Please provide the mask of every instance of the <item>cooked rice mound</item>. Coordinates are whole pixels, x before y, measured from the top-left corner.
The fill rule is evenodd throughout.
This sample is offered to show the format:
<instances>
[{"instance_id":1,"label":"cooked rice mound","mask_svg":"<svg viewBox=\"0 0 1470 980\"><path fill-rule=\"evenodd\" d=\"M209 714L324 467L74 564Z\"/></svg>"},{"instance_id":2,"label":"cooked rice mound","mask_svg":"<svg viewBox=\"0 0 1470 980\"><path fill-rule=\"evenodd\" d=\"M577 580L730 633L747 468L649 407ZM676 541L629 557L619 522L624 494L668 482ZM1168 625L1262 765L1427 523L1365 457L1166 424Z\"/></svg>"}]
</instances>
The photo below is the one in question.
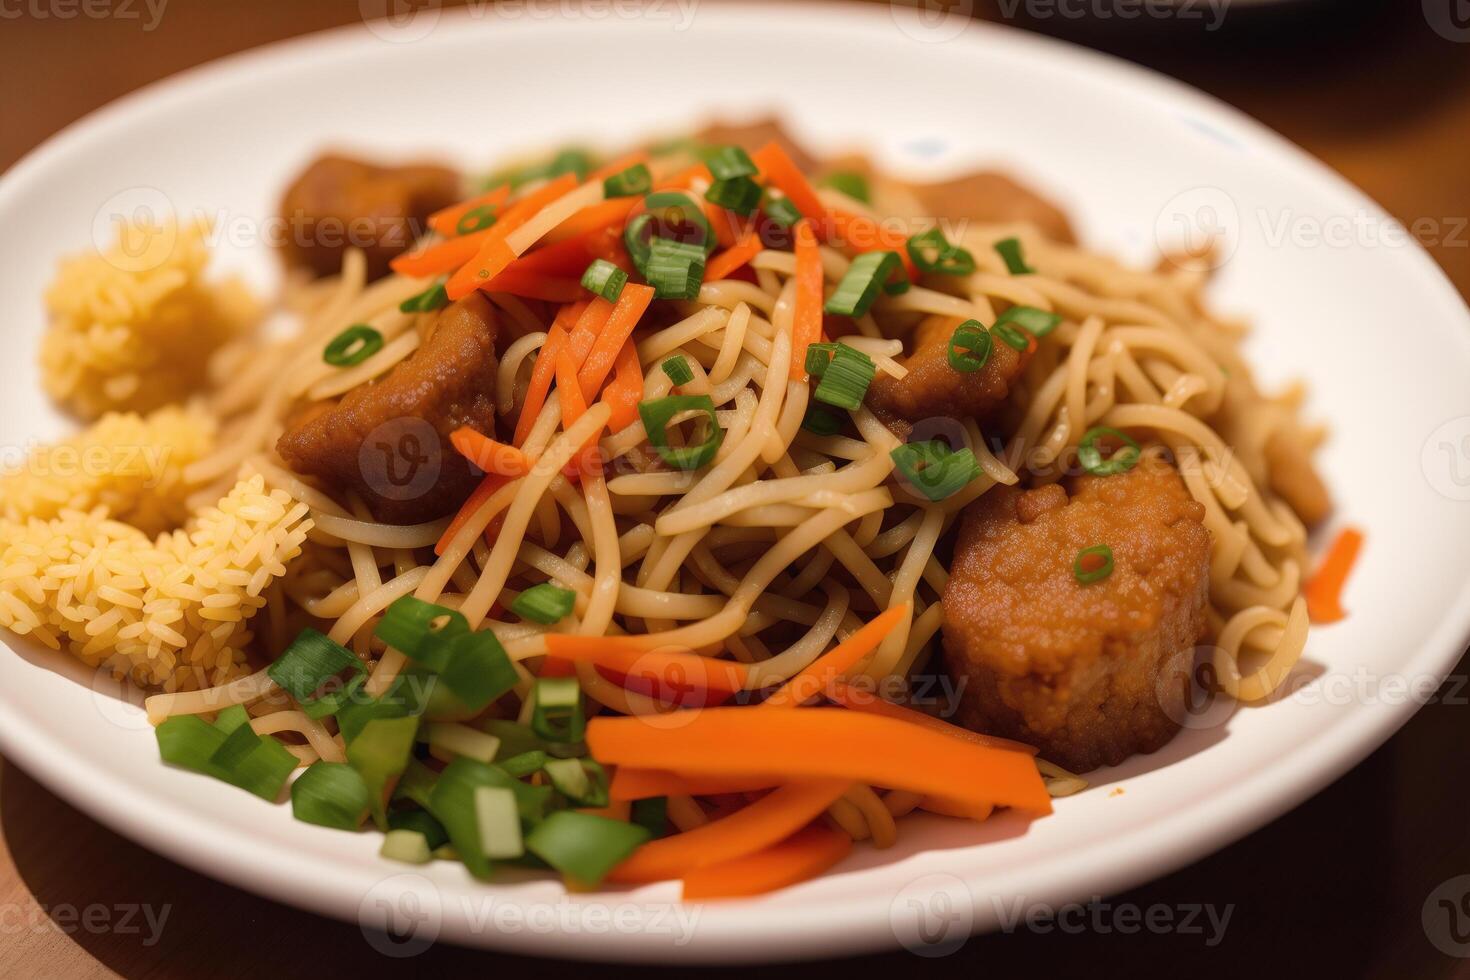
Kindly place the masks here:
<instances>
[{"instance_id":1,"label":"cooked rice mound","mask_svg":"<svg viewBox=\"0 0 1470 980\"><path fill-rule=\"evenodd\" d=\"M299 553L310 526L308 507L281 490L267 491L261 476L243 478L217 505L203 509L182 529L150 538L134 526L112 519L105 504L86 511L64 509L54 519L0 520L0 626L35 637L52 648L65 647L91 666L108 666L113 673L169 692L218 685L248 672L244 651L251 638L249 619L266 604L265 591Z\"/></svg>"},{"instance_id":2,"label":"cooked rice mound","mask_svg":"<svg viewBox=\"0 0 1470 980\"><path fill-rule=\"evenodd\" d=\"M102 505L113 520L126 522L151 536L183 525L189 514L187 495L191 488L184 476L184 467L211 451L217 426L215 417L202 409L167 406L144 416L134 413L108 413L89 428L54 445L32 449L23 463L0 475L0 518L11 522L55 518L64 510L88 512Z\"/></svg>"},{"instance_id":3,"label":"cooked rice mound","mask_svg":"<svg viewBox=\"0 0 1470 980\"><path fill-rule=\"evenodd\" d=\"M117 244L103 254L95 250L65 259L45 296L50 322L41 346L42 382L47 393L61 405L84 419L95 419L109 411L148 411L186 398L205 384L209 358L223 343L241 334L259 318L259 307L242 284L234 279L212 284L203 278L209 255L204 225L178 226L137 223L123 226Z\"/></svg>"}]
</instances>

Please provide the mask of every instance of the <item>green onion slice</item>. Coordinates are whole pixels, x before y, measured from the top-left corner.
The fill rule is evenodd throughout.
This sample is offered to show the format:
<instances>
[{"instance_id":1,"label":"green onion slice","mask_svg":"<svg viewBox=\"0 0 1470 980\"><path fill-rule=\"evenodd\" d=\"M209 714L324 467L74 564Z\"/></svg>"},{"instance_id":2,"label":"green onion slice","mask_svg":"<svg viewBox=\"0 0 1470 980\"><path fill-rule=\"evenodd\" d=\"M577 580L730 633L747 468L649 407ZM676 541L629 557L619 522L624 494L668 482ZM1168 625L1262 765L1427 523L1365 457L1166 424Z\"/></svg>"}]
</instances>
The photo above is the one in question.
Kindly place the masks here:
<instances>
[{"instance_id":1,"label":"green onion slice","mask_svg":"<svg viewBox=\"0 0 1470 980\"><path fill-rule=\"evenodd\" d=\"M698 295L705 271L706 251L698 245L660 238L650 240L648 257L643 273L649 284L655 288L655 297L662 299L695 299Z\"/></svg>"},{"instance_id":2,"label":"green onion slice","mask_svg":"<svg viewBox=\"0 0 1470 980\"><path fill-rule=\"evenodd\" d=\"M648 439L665 462L679 469L695 471L713 460L725 434L719 426L713 403L709 395L671 395L661 398L640 402L638 408ZM667 426L677 415L688 411L705 412L708 432L703 442L693 446L671 447L668 440Z\"/></svg>"},{"instance_id":3,"label":"green onion slice","mask_svg":"<svg viewBox=\"0 0 1470 980\"><path fill-rule=\"evenodd\" d=\"M541 770L551 758L546 751L538 749L521 753L496 763L501 768L515 778L523 778Z\"/></svg>"},{"instance_id":4,"label":"green onion slice","mask_svg":"<svg viewBox=\"0 0 1470 980\"><path fill-rule=\"evenodd\" d=\"M790 228L802 219L803 215L793 202L784 196L776 197L768 193L765 198L762 207L768 219L779 228Z\"/></svg>"},{"instance_id":5,"label":"green onion slice","mask_svg":"<svg viewBox=\"0 0 1470 980\"><path fill-rule=\"evenodd\" d=\"M575 810L565 810L552 814L527 836L525 842L527 848L558 871L580 883L597 884L619 863L650 838L650 832L641 826Z\"/></svg>"},{"instance_id":6,"label":"green onion slice","mask_svg":"<svg viewBox=\"0 0 1470 980\"><path fill-rule=\"evenodd\" d=\"M1026 351L1030 344L1026 334L1013 324L998 322L992 329L992 333L1009 346L1019 351Z\"/></svg>"},{"instance_id":7,"label":"green onion slice","mask_svg":"<svg viewBox=\"0 0 1470 980\"><path fill-rule=\"evenodd\" d=\"M415 715L396 718L380 718L368 722L345 747L349 764L358 772L369 792L373 817L380 830L388 827L385 803L391 783L399 777L408 765L420 721Z\"/></svg>"},{"instance_id":8,"label":"green onion slice","mask_svg":"<svg viewBox=\"0 0 1470 980\"><path fill-rule=\"evenodd\" d=\"M482 828L476 790L485 787L509 790L514 796L517 814L522 822L534 823L542 818L551 792L550 787L534 787L521 782L495 766L461 756L452 761L440 774L430 794L430 812L443 826L460 857L472 874L482 878L489 875L492 867L481 834Z\"/></svg>"},{"instance_id":9,"label":"green onion slice","mask_svg":"<svg viewBox=\"0 0 1470 980\"><path fill-rule=\"evenodd\" d=\"M541 583L522 591L511 604L511 610L523 618L545 625L550 625L560 621L572 612L575 604L575 593L548 583Z\"/></svg>"},{"instance_id":10,"label":"green onion slice","mask_svg":"<svg viewBox=\"0 0 1470 980\"><path fill-rule=\"evenodd\" d=\"M945 499L966 486L981 474L981 469L972 451L967 448L956 451L939 439L923 442L906 443L892 450L890 454L898 470L912 487L929 500L936 502Z\"/></svg>"},{"instance_id":11,"label":"green onion slice","mask_svg":"<svg viewBox=\"0 0 1470 980\"><path fill-rule=\"evenodd\" d=\"M323 353L323 360L330 365L340 367L354 366L366 360L383 347L384 341L381 333L369 325L359 323L351 326L344 330L327 345Z\"/></svg>"},{"instance_id":12,"label":"green onion slice","mask_svg":"<svg viewBox=\"0 0 1470 980\"><path fill-rule=\"evenodd\" d=\"M813 342L808 345L804 361L804 370L814 377L820 378L825 372L837 350L837 344L833 342Z\"/></svg>"},{"instance_id":13,"label":"green onion slice","mask_svg":"<svg viewBox=\"0 0 1470 980\"><path fill-rule=\"evenodd\" d=\"M154 732L164 761L229 783L267 800L275 800L296 765L296 758L276 739L257 735L248 724L248 715L241 707L238 712L222 711L219 716L224 724L211 725L194 715L172 717L164 721Z\"/></svg>"},{"instance_id":14,"label":"green onion slice","mask_svg":"<svg viewBox=\"0 0 1470 980\"><path fill-rule=\"evenodd\" d=\"M807 409L801 426L804 430L819 436L829 436L837 434L842 426L842 420L834 413L820 406L812 405Z\"/></svg>"},{"instance_id":15,"label":"green onion slice","mask_svg":"<svg viewBox=\"0 0 1470 980\"><path fill-rule=\"evenodd\" d=\"M1114 566L1114 558L1110 547L1104 544L1100 544L1079 551L1074 561L1073 569L1076 580L1082 584L1091 584L1107 578L1112 573Z\"/></svg>"},{"instance_id":16,"label":"green onion slice","mask_svg":"<svg viewBox=\"0 0 1470 980\"><path fill-rule=\"evenodd\" d=\"M1022 306L1014 306L1008 309L997 318L996 325L1013 324L1038 338L1046 336L1061 322L1062 316L1032 307Z\"/></svg>"},{"instance_id":17,"label":"green onion slice","mask_svg":"<svg viewBox=\"0 0 1470 980\"><path fill-rule=\"evenodd\" d=\"M510 788L491 786L477 786L473 793L475 815L481 847L486 857L492 859L513 859L525 854L515 794Z\"/></svg>"},{"instance_id":18,"label":"green onion slice","mask_svg":"<svg viewBox=\"0 0 1470 980\"><path fill-rule=\"evenodd\" d=\"M384 836L379 854L383 859L412 864L428 864L432 859L432 848L424 834L414 829L390 829Z\"/></svg>"},{"instance_id":19,"label":"green onion slice","mask_svg":"<svg viewBox=\"0 0 1470 980\"><path fill-rule=\"evenodd\" d=\"M763 191L762 187L749 177L744 176L715 181L705 192L705 198L712 203L742 216L748 216L758 209Z\"/></svg>"},{"instance_id":20,"label":"green onion slice","mask_svg":"<svg viewBox=\"0 0 1470 980\"><path fill-rule=\"evenodd\" d=\"M449 304L445 283L441 282L401 302L399 308L401 312L410 313L423 313L436 311Z\"/></svg>"},{"instance_id":21,"label":"green onion slice","mask_svg":"<svg viewBox=\"0 0 1470 980\"><path fill-rule=\"evenodd\" d=\"M721 146L708 150L703 154L706 165L717 182L755 175L759 170L746 152L738 146Z\"/></svg>"},{"instance_id":22,"label":"green onion slice","mask_svg":"<svg viewBox=\"0 0 1470 980\"><path fill-rule=\"evenodd\" d=\"M906 249L915 266L923 272L960 276L970 275L975 269L975 261L972 254L967 250L949 243L941 230L934 228L910 237L906 244Z\"/></svg>"},{"instance_id":23,"label":"green onion slice","mask_svg":"<svg viewBox=\"0 0 1470 980\"><path fill-rule=\"evenodd\" d=\"M456 223L455 231L457 235L465 235L480 231L493 226L498 219L495 206L488 204L473 208L462 215Z\"/></svg>"},{"instance_id":24,"label":"green onion slice","mask_svg":"<svg viewBox=\"0 0 1470 980\"><path fill-rule=\"evenodd\" d=\"M1032 274L1036 271L1026 264L1021 243L1018 238L1012 237L995 243L994 248L1004 261L1010 274L1015 275Z\"/></svg>"},{"instance_id":25,"label":"green onion slice","mask_svg":"<svg viewBox=\"0 0 1470 980\"><path fill-rule=\"evenodd\" d=\"M580 281L581 285L596 295L610 302L616 302L629 278L627 273L612 263L604 259L596 259L587 267Z\"/></svg>"},{"instance_id":26,"label":"green onion slice","mask_svg":"<svg viewBox=\"0 0 1470 980\"><path fill-rule=\"evenodd\" d=\"M991 334L979 321L971 319L966 321L957 327L949 342L947 352L948 362L952 369L961 373L971 373L981 370L989 360L993 347L993 339Z\"/></svg>"},{"instance_id":27,"label":"green onion slice","mask_svg":"<svg viewBox=\"0 0 1470 980\"><path fill-rule=\"evenodd\" d=\"M313 697L328 680L349 669L357 673L365 673L364 667L354 654L314 628L306 627L301 631L284 652L267 670L268 676L300 703Z\"/></svg>"},{"instance_id":28,"label":"green onion slice","mask_svg":"<svg viewBox=\"0 0 1470 980\"><path fill-rule=\"evenodd\" d=\"M482 724L483 730L499 739L501 744L497 759L510 759L526 753L544 749L547 744L526 725L503 719L489 719Z\"/></svg>"},{"instance_id":29,"label":"green onion slice","mask_svg":"<svg viewBox=\"0 0 1470 980\"><path fill-rule=\"evenodd\" d=\"M604 193L606 198L628 197L647 193L652 187L651 173L645 164L638 163L604 179Z\"/></svg>"},{"instance_id":30,"label":"green onion slice","mask_svg":"<svg viewBox=\"0 0 1470 980\"><path fill-rule=\"evenodd\" d=\"M876 371L876 366L869 356L846 345L839 343L817 386L813 392L813 398L817 401L851 411L860 407Z\"/></svg>"},{"instance_id":31,"label":"green onion slice","mask_svg":"<svg viewBox=\"0 0 1470 980\"><path fill-rule=\"evenodd\" d=\"M370 807L369 790L359 773L348 764L318 761L306 769L291 786L291 798L293 814L297 820L335 829L354 831L360 827Z\"/></svg>"},{"instance_id":32,"label":"green onion slice","mask_svg":"<svg viewBox=\"0 0 1470 980\"><path fill-rule=\"evenodd\" d=\"M430 850L437 848L448 842L448 836L443 827L432 815L424 810L409 809L395 811L388 816L388 824L391 830L401 830L415 832L424 837Z\"/></svg>"},{"instance_id":33,"label":"green onion slice","mask_svg":"<svg viewBox=\"0 0 1470 980\"><path fill-rule=\"evenodd\" d=\"M1139 443L1125 433L1113 427L1099 426L1088 429L1078 446L1078 460L1088 473L1100 476L1117 475L1131 470L1140 459L1141 451ZM1104 458L1102 450L1097 443L1102 439L1115 439L1124 444L1108 458Z\"/></svg>"},{"instance_id":34,"label":"green onion slice","mask_svg":"<svg viewBox=\"0 0 1470 980\"><path fill-rule=\"evenodd\" d=\"M879 292L901 262L897 253L889 251L875 251L861 254L854 259L834 292L824 305L825 313L854 317L860 317L866 314L876 299Z\"/></svg>"},{"instance_id":35,"label":"green onion slice","mask_svg":"<svg viewBox=\"0 0 1470 980\"><path fill-rule=\"evenodd\" d=\"M576 679L571 677L537 678L532 691L532 706L531 729L537 735L551 742L570 743L581 742L585 733L585 717L582 704L580 687Z\"/></svg>"},{"instance_id":36,"label":"green onion slice","mask_svg":"<svg viewBox=\"0 0 1470 980\"><path fill-rule=\"evenodd\" d=\"M652 220L654 237L684 242L683 233L690 228L697 235L691 243L702 247L707 256L717 244L714 233L698 201L689 193L681 191L664 191L648 194L644 199L645 212Z\"/></svg>"},{"instance_id":37,"label":"green onion slice","mask_svg":"<svg viewBox=\"0 0 1470 980\"><path fill-rule=\"evenodd\" d=\"M833 188L848 197L863 203L871 203L870 189L867 178L863 174L855 172L835 172L828 175L820 181L820 185Z\"/></svg>"},{"instance_id":38,"label":"green onion slice","mask_svg":"<svg viewBox=\"0 0 1470 980\"><path fill-rule=\"evenodd\" d=\"M685 356L676 356L665 359L661 364L662 370L675 386L690 383L693 379L693 372Z\"/></svg>"}]
</instances>

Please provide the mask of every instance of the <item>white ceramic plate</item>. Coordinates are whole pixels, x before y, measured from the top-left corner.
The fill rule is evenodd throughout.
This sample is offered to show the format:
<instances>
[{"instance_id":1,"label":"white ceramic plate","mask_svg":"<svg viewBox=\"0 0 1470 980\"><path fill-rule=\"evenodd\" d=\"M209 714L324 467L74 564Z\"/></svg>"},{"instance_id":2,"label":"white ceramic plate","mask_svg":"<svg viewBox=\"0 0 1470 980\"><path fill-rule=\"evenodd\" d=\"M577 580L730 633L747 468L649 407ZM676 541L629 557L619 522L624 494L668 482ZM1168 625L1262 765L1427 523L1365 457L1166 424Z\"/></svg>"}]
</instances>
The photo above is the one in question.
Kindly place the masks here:
<instances>
[{"instance_id":1,"label":"white ceramic plate","mask_svg":"<svg viewBox=\"0 0 1470 980\"><path fill-rule=\"evenodd\" d=\"M294 822L288 809L161 764L143 713L66 659L5 638L14 651L0 657L0 744L7 756L96 818L165 855L223 880L328 915L379 923L391 908L418 920L420 936L548 955L645 960L755 960L848 954L897 944L932 950L1036 907L1117 891L1198 858L1281 814L1362 758L1407 719L1418 702L1392 688L1396 678L1431 690L1462 650L1470 620L1470 480L1456 468L1470 466L1470 325L1464 305L1437 268L1363 195L1281 138L1201 94L1123 63L1031 35L875 7L683 6L649 0L639 16L555 17L491 13L451 17L430 6L420 17L281 44L187 73L116 103L44 145L0 181L6 384L0 387L0 445L21 447L65 429L41 396L34 364L43 320L39 299L58 255L90 245L94 222L125 200L209 211L229 233L219 261L269 288L277 271L272 254L252 236L294 170L329 143L383 155L424 151L480 167L501 153L573 139L617 141L683 128L711 109L752 112L777 106L814 144L869 147L885 165L930 176L986 160L1010 169L1069 208L1088 243L1144 263L1193 226L1223 226L1234 246L1214 289L1218 304L1259 322L1250 352L1268 382L1304 375L1313 390L1308 413L1330 420L1336 434L1321 459L1344 518L1368 529L1368 545L1347 593L1348 620L1313 633L1295 697L1185 732L1161 752L1094 775L1095 787L1031 826L1001 818L979 827L936 818L905 824L899 845L886 853L863 847L826 877L759 900L726 902L669 914L672 885L568 898L556 882L526 879L479 885L450 862L413 870L377 859L377 834L346 835Z\"/></svg>"}]
</instances>

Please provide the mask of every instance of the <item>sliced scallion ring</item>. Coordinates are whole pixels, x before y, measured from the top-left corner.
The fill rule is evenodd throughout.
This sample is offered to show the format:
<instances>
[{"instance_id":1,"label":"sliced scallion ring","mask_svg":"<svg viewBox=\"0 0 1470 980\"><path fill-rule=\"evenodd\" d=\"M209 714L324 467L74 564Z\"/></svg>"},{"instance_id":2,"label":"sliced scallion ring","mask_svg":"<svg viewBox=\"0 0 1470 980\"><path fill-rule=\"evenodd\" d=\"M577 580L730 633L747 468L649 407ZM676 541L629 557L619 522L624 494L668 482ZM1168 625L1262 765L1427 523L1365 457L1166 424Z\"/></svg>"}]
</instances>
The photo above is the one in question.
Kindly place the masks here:
<instances>
[{"instance_id":1,"label":"sliced scallion ring","mask_svg":"<svg viewBox=\"0 0 1470 980\"><path fill-rule=\"evenodd\" d=\"M1088 473L1100 476L1116 475L1130 470L1139 462L1141 451L1139 443L1125 433L1113 427L1100 426L1089 429L1078 445L1078 461ZM1104 458L1102 449L1098 444L1101 439L1114 439L1124 444L1108 458Z\"/></svg>"},{"instance_id":2,"label":"sliced scallion ring","mask_svg":"<svg viewBox=\"0 0 1470 980\"><path fill-rule=\"evenodd\" d=\"M628 274L606 259L595 259L584 272L580 282L582 287L610 302L616 302L628 280Z\"/></svg>"},{"instance_id":3,"label":"sliced scallion ring","mask_svg":"<svg viewBox=\"0 0 1470 980\"><path fill-rule=\"evenodd\" d=\"M1114 568L1114 557L1110 547L1104 543L1080 550L1074 561L1074 576L1080 584L1093 584L1110 576Z\"/></svg>"},{"instance_id":4,"label":"sliced scallion ring","mask_svg":"<svg viewBox=\"0 0 1470 980\"><path fill-rule=\"evenodd\" d=\"M449 304L445 283L440 282L424 291L401 302L399 308L401 312L410 313L418 313L433 312Z\"/></svg>"},{"instance_id":5,"label":"sliced scallion ring","mask_svg":"<svg viewBox=\"0 0 1470 980\"><path fill-rule=\"evenodd\" d=\"M720 146L705 151L703 155L704 161L714 179L718 181L747 177L758 173L758 169L745 150L737 146Z\"/></svg>"},{"instance_id":6,"label":"sliced scallion ring","mask_svg":"<svg viewBox=\"0 0 1470 980\"><path fill-rule=\"evenodd\" d=\"M684 355L666 358L661 364L661 369L675 386L690 383L693 379L693 371Z\"/></svg>"},{"instance_id":7,"label":"sliced scallion ring","mask_svg":"<svg viewBox=\"0 0 1470 980\"><path fill-rule=\"evenodd\" d=\"M948 362L951 368L960 373L971 373L981 370L989 360L993 347L993 339L991 334L979 321L971 319L959 325L954 332L948 344L947 353Z\"/></svg>"},{"instance_id":8,"label":"sliced scallion ring","mask_svg":"<svg viewBox=\"0 0 1470 980\"><path fill-rule=\"evenodd\" d=\"M459 218L455 226L456 235L465 235L480 231L493 226L498 219L495 205L486 204L471 209Z\"/></svg>"},{"instance_id":9,"label":"sliced scallion ring","mask_svg":"<svg viewBox=\"0 0 1470 980\"><path fill-rule=\"evenodd\" d=\"M1026 306L1012 306L997 318L996 325L1013 324L1038 338L1046 336L1060 324L1062 317L1057 314Z\"/></svg>"},{"instance_id":10,"label":"sliced scallion ring","mask_svg":"<svg viewBox=\"0 0 1470 980\"><path fill-rule=\"evenodd\" d=\"M817 401L851 411L859 409L876 372L876 365L870 356L839 342L811 397Z\"/></svg>"},{"instance_id":11,"label":"sliced scallion ring","mask_svg":"<svg viewBox=\"0 0 1470 980\"><path fill-rule=\"evenodd\" d=\"M511 604L511 611L525 619L545 625L554 624L570 614L575 604L575 593L548 583L540 583L521 592Z\"/></svg>"},{"instance_id":12,"label":"sliced scallion ring","mask_svg":"<svg viewBox=\"0 0 1470 980\"><path fill-rule=\"evenodd\" d=\"M639 403L638 410L650 442L663 460L670 465L682 470L697 470L713 459L725 434L719 426L713 403L709 395L672 395ZM669 444L667 426L679 413L692 412L705 412L708 421L707 432L703 442L693 446L674 447Z\"/></svg>"},{"instance_id":13,"label":"sliced scallion ring","mask_svg":"<svg viewBox=\"0 0 1470 980\"><path fill-rule=\"evenodd\" d=\"M1004 261L1010 274L1015 275L1033 274L1035 270L1028 266L1025 260L1021 243L1018 238L1013 237L996 242L994 248Z\"/></svg>"},{"instance_id":14,"label":"sliced scallion ring","mask_svg":"<svg viewBox=\"0 0 1470 980\"><path fill-rule=\"evenodd\" d=\"M972 451L967 448L956 451L940 440L904 444L892 450L890 454L899 472L915 490L931 501L942 501L967 485L981 474L981 469Z\"/></svg>"},{"instance_id":15,"label":"sliced scallion ring","mask_svg":"<svg viewBox=\"0 0 1470 980\"><path fill-rule=\"evenodd\" d=\"M323 360L330 365L340 367L354 366L366 360L383 347L384 341L382 334L371 326L359 323L349 327L336 336L326 347L323 352Z\"/></svg>"},{"instance_id":16,"label":"sliced scallion ring","mask_svg":"<svg viewBox=\"0 0 1470 980\"><path fill-rule=\"evenodd\" d=\"M898 254L890 251L875 251L861 254L854 259L836 289L823 306L825 313L847 316L856 318L866 314L893 273L901 264Z\"/></svg>"},{"instance_id":17,"label":"sliced scallion ring","mask_svg":"<svg viewBox=\"0 0 1470 980\"><path fill-rule=\"evenodd\" d=\"M604 193L606 198L628 197L646 193L652 188L652 176L646 164L638 163L604 179Z\"/></svg>"},{"instance_id":18,"label":"sliced scallion ring","mask_svg":"<svg viewBox=\"0 0 1470 980\"><path fill-rule=\"evenodd\" d=\"M960 276L969 275L975 271L975 262L972 254L963 248L950 244L940 229L936 228L911 236L907 241L906 246L910 259L919 270L924 272Z\"/></svg>"}]
</instances>

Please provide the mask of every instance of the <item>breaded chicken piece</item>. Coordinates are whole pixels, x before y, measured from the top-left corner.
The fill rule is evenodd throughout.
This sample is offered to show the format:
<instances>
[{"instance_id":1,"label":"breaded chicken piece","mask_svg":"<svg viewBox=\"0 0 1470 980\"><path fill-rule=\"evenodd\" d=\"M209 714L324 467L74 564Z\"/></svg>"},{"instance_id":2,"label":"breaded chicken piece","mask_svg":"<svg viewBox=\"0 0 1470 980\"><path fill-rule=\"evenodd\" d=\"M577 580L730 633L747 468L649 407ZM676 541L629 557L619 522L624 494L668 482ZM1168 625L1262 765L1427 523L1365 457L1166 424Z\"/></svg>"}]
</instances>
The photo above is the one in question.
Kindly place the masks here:
<instances>
[{"instance_id":1,"label":"breaded chicken piece","mask_svg":"<svg viewBox=\"0 0 1470 980\"><path fill-rule=\"evenodd\" d=\"M996 338L986 365L976 372L963 373L954 369L948 362L948 345L960 320L947 317L931 317L921 322L914 332L908 354L901 362L909 371L901 380L880 372L869 386L867 402L886 423L900 419L912 422L938 417L984 419L1003 403L1010 393L1010 387L1024 366L1027 355Z\"/></svg>"},{"instance_id":2,"label":"breaded chicken piece","mask_svg":"<svg viewBox=\"0 0 1470 980\"><path fill-rule=\"evenodd\" d=\"M465 459L451 447L448 437L459 426L470 425L483 434L494 437L497 321L492 305L478 291L444 309L432 323L430 332L418 350L379 379L350 390L339 402L315 405L294 421L277 443L278 452L294 471L319 478L338 488L358 491L380 521L402 524L430 521L453 511L468 497L478 480Z\"/></svg>"},{"instance_id":3,"label":"breaded chicken piece","mask_svg":"<svg viewBox=\"0 0 1470 980\"><path fill-rule=\"evenodd\" d=\"M1202 506L1192 499L1172 465L1147 455L1134 469L1120 475L1080 477L1070 497L1059 484L1026 491L1001 486L980 497L965 513L943 602L945 655L950 672L963 683L958 721L967 727L1036 744L1044 757L1076 772L1119 763L1134 753L1154 751L1168 742L1179 726L1194 647L1204 632L1210 544ZM1100 544L1111 547L1114 571L1101 581L1083 585L1073 572L1079 551Z\"/></svg>"}]
</instances>

